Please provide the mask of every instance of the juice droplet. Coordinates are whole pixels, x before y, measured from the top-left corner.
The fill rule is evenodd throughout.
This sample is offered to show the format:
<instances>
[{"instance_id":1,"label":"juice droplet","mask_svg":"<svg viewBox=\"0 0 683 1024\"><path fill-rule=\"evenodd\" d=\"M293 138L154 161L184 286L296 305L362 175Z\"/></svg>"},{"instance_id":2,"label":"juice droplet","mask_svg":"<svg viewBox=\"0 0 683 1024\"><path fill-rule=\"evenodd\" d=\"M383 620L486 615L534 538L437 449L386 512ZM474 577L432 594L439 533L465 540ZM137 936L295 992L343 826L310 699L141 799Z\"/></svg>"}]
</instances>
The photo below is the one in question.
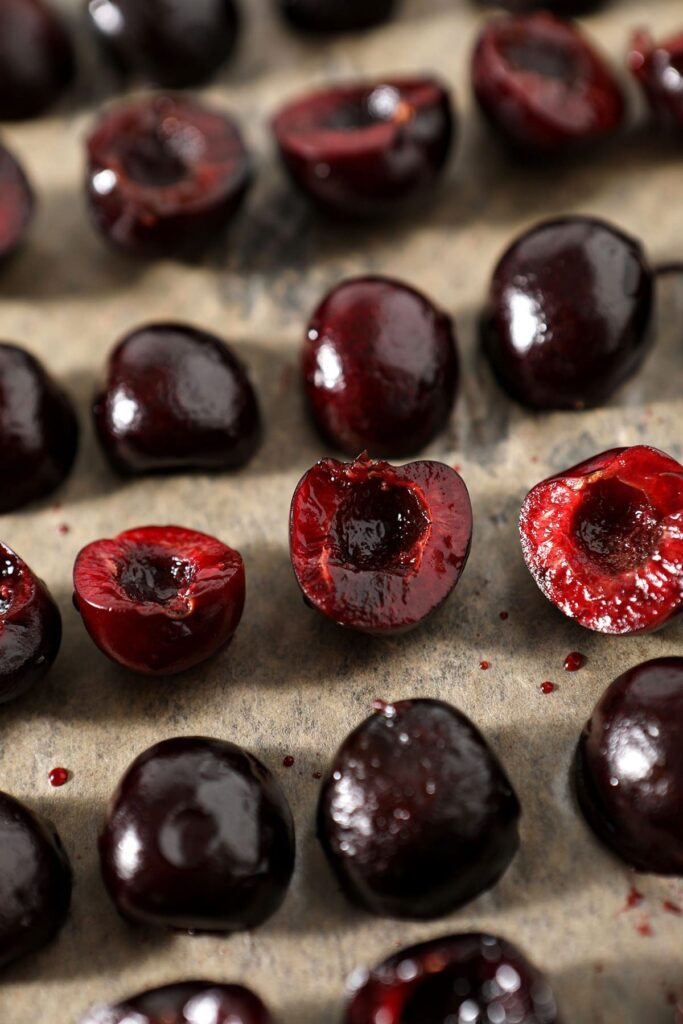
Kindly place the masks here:
<instances>
[{"instance_id":1,"label":"juice droplet","mask_svg":"<svg viewBox=\"0 0 683 1024\"><path fill-rule=\"evenodd\" d=\"M641 921L636 927L637 932L643 937L651 937L654 935L654 931L650 923L646 921Z\"/></svg>"},{"instance_id":2,"label":"juice droplet","mask_svg":"<svg viewBox=\"0 0 683 1024\"><path fill-rule=\"evenodd\" d=\"M575 672L582 668L585 664L587 659L581 652L570 652L566 657L564 663L564 669L568 672Z\"/></svg>"},{"instance_id":3,"label":"juice droplet","mask_svg":"<svg viewBox=\"0 0 683 1024\"><path fill-rule=\"evenodd\" d=\"M549 681L545 681L540 684L540 689L543 694L548 695L552 693L558 688L554 682Z\"/></svg>"},{"instance_id":4,"label":"juice droplet","mask_svg":"<svg viewBox=\"0 0 683 1024\"><path fill-rule=\"evenodd\" d=\"M63 786L69 779L69 771L62 767L56 767L51 769L48 775L49 781L52 786L56 788Z\"/></svg>"},{"instance_id":5,"label":"juice droplet","mask_svg":"<svg viewBox=\"0 0 683 1024\"><path fill-rule=\"evenodd\" d=\"M318 770L314 770L312 774L312 778L316 780L320 780L322 777L322 772Z\"/></svg>"},{"instance_id":6,"label":"juice droplet","mask_svg":"<svg viewBox=\"0 0 683 1024\"><path fill-rule=\"evenodd\" d=\"M480 667L481 670L488 670L490 667L490 662L485 660L481 660L479 668Z\"/></svg>"},{"instance_id":7,"label":"juice droplet","mask_svg":"<svg viewBox=\"0 0 683 1024\"><path fill-rule=\"evenodd\" d=\"M663 910L668 913L678 916L680 916L683 914L683 910L679 904L669 900L665 900L662 904Z\"/></svg>"},{"instance_id":8,"label":"juice droplet","mask_svg":"<svg viewBox=\"0 0 683 1024\"><path fill-rule=\"evenodd\" d=\"M633 885L629 891L623 911L628 911L641 905L645 898L643 894Z\"/></svg>"},{"instance_id":9,"label":"juice droplet","mask_svg":"<svg viewBox=\"0 0 683 1024\"><path fill-rule=\"evenodd\" d=\"M286 755L283 760L283 766L286 768L290 768L294 766L295 760L292 755Z\"/></svg>"},{"instance_id":10,"label":"juice droplet","mask_svg":"<svg viewBox=\"0 0 683 1024\"><path fill-rule=\"evenodd\" d=\"M506 611L501 611L499 614L499 618L504 621L508 619L510 614Z\"/></svg>"},{"instance_id":11,"label":"juice droplet","mask_svg":"<svg viewBox=\"0 0 683 1024\"><path fill-rule=\"evenodd\" d=\"M59 535L67 535L70 531L70 527L67 523L63 522L58 524L57 528Z\"/></svg>"}]
</instances>

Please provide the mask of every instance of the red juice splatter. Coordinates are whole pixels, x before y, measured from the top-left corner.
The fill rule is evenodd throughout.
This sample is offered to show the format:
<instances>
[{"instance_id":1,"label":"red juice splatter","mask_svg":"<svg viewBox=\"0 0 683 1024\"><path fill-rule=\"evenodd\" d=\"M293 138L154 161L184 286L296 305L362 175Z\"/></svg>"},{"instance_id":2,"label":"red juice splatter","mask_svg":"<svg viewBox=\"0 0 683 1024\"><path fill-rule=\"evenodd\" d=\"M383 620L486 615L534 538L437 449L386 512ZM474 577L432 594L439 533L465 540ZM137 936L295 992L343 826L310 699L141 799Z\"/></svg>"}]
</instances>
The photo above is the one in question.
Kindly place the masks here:
<instances>
[{"instance_id":1,"label":"red juice splatter","mask_svg":"<svg viewBox=\"0 0 683 1024\"><path fill-rule=\"evenodd\" d=\"M490 662L486 660L482 660L479 666L481 670L488 670L490 667Z\"/></svg>"},{"instance_id":2,"label":"red juice splatter","mask_svg":"<svg viewBox=\"0 0 683 1024\"><path fill-rule=\"evenodd\" d=\"M322 777L322 772L318 770L314 770L312 774L312 778L316 780L320 780Z\"/></svg>"},{"instance_id":3,"label":"red juice splatter","mask_svg":"<svg viewBox=\"0 0 683 1024\"><path fill-rule=\"evenodd\" d=\"M66 523L61 523L57 525L57 530L60 535L67 535L70 531L70 526Z\"/></svg>"},{"instance_id":4,"label":"red juice splatter","mask_svg":"<svg viewBox=\"0 0 683 1024\"><path fill-rule=\"evenodd\" d=\"M545 681L541 683L539 688L544 695L549 695L556 691L558 688L556 684L550 681Z\"/></svg>"},{"instance_id":5,"label":"red juice splatter","mask_svg":"<svg viewBox=\"0 0 683 1024\"><path fill-rule=\"evenodd\" d=\"M580 670L585 664L587 659L582 653L574 651L576 652L570 652L566 657L564 661L564 669L568 672L574 672Z\"/></svg>"},{"instance_id":6,"label":"red juice splatter","mask_svg":"<svg viewBox=\"0 0 683 1024\"><path fill-rule=\"evenodd\" d=\"M290 768L294 766L295 760L292 755L286 755L283 760L283 766L286 768Z\"/></svg>"},{"instance_id":7,"label":"red juice splatter","mask_svg":"<svg viewBox=\"0 0 683 1024\"><path fill-rule=\"evenodd\" d=\"M638 923L636 927L637 932L643 937L651 937L654 935L654 931L650 923L646 921L643 921Z\"/></svg>"},{"instance_id":8,"label":"red juice splatter","mask_svg":"<svg viewBox=\"0 0 683 1024\"><path fill-rule=\"evenodd\" d=\"M675 902L668 900L664 900L662 903L662 907L665 912L678 916L683 915L683 910L679 904Z\"/></svg>"},{"instance_id":9,"label":"red juice splatter","mask_svg":"<svg viewBox=\"0 0 683 1024\"><path fill-rule=\"evenodd\" d=\"M69 779L69 771L62 767L56 767L51 769L48 775L49 781L52 786L56 788L63 786Z\"/></svg>"},{"instance_id":10,"label":"red juice splatter","mask_svg":"<svg viewBox=\"0 0 683 1024\"><path fill-rule=\"evenodd\" d=\"M622 912L626 912L635 908L641 905L646 897L634 886L631 886L624 907L622 908Z\"/></svg>"},{"instance_id":11,"label":"red juice splatter","mask_svg":"<svg viewBox=\"0 0 683 1024\"><path fill-rule=\"evenodd\" d=\"M506 611L501 611L499 614L499 618L504 621L508 619L510 614Z\"/></svg>"}]
</instances>

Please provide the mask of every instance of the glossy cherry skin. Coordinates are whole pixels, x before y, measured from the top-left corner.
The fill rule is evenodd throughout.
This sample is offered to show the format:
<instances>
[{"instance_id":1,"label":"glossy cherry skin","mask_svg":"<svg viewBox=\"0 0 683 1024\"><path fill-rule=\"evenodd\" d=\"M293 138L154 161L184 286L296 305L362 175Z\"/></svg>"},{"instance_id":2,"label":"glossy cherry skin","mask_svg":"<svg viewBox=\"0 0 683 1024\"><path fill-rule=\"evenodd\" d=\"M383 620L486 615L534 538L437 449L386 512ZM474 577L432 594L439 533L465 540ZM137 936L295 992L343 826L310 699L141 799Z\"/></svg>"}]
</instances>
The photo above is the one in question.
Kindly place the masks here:
<instances>
[{"instance_id":1,"label":"glossy cherry skin","mask_svg":"<svg viewBox=\"0 0 683 1024\"><path fill-rule=\"evenodd\" d=\"M606 634L627 635L659 629L683 611L683 542L680 525L683 509L683 467L669 456L653 448L641 445L607 451L537 485L526 497L519 520L523 554L529 570L543 593L565 614L587 628Z\"/></svg>"},{"instance_id":2,"label":"glossy cherry skin","mask_svg":"<svg viewBox=\"0 0 683 1024\"><path fill-rule=\"evenodd\" d=\"M372 456L401 457L413 454L430 442L445 426L454 404L458 379L458 360L453 323L448 315L438 310L423 294L398 281L380 277L363 277L342 282L323 299L310 320L303 355L303 374L308 407L322 436L337 448L351 455L366 449Z\"/></svg>"},{"instance_id":3,"label":"glossy cherry skin","mask_svg":"<svg viewBox=\"0 0 683 1024\"><path fill-rule=\"evenodd\" d=\"M455 131L454 116L448 91L433 78L421 77L333 86L289 102L274 119L273 129L285 166L296 185L323 210L336 216L373 217L394 212L415 198L429 194L442 172L449 155Z\"/></svg>"},{"instance_id":4,"label":"glossy cherry skin","mask_svg":"<svg viewBox=\"0 0 683 1024\"><path fill-rule=\"evenodd\" d=\"M0 967L41 948L61 929L67 918L71 900L72 878L69 862L54 825L33 812L25 805L8 794L0 792Z\"/></svg>"},{"instance_id":5,"label":"glossy cherry skin","mask_svg":"<svg viewBox=\"0 0 683 1024\"><path fill-rule=\"evenodd\" d=\"M553 994L543 975L511 943L490 935L471 933L441 937L401 950L370 971L359 971L350 978L345 1024L365 1024L380 1020L384 1024L448 1024L471 1021L475 1024L494 1021L498 1024L561 1024Z\"/></svg>"},{"instance_id":6,"label":"glossy cherry skin","mask_svg":"<svg viewBox=\"0 0 683 1024\"><path fill-rule=\"evenodd\" d=\"M231 55L237 40L240 20L234 0L143 0L87 0L86 7L91 25L108 53L122 70L133 72L163 87L181 88L201 83L210 78Z\"/></svg>"},{"instance_id":7,"label":"glossy cherry skin","mask_svg":"<svg viewBox=\"0 0 683 1024\"><path fill-rule=\"evenodd\" d=\"M95 425L103 448L112 465L121 473L132 474L192 469L201 470L233 469L247 463L258 447L261 435L261 419L256 396L242 364L219 338L190 326L176 323L155 323L136 329L119 343L109 357L104 388L96 398L94 409Z\"/></svg>"},{"instance_id":8,"label":"glossy cherry skin","mask_svg":"<svg viewBox=\"0 0 683 1024\"><path fill-rule=\"evenodd\" d=\"M620 858L639 870L667 875L683 875L683 657L666 657L652 660L635 666L614 680L602 696L582 733L576 756L576 784L581 809L594 832Z\"/></svg>"},{"instance_id":9,"label":"glossy cherry skin","mask_svg":"<svg viewBox=\"0 0 683 1024\"><path fill-rule=\"evenodd\" d=\"M72 469L78 446L78 424L72 404L65 393L34 356L16 345L0 344L0 514L12 511L50 494L62 484Z\"/></svg>"},{"instance_id":10,"label":"glossy cherry skin","mask_svg":"<svg viewBox=\"0 0 683 1024\"><path fill-rule=\"evenodd\" d=\"M51 5L40 0L2 0L0 7L0 120L21 120L35 117L43 113L57 101L72 81L75 71L74 53L70 38L61 19Z\"/></svg>"},{"instance_id":11,"label":"glossy cherry skin","mask_svg":"<svg viewBox=\"0 0 683 1024\"><path fill-rule=\"evenodd\" d=\"M263 1003L253 992L239 985L224 984L207 981L188 981L169 985L140 993L114 1005L95 1005L82 1019L80 1024L128 1024L132 1021L136 1024L192 1024L199 1019L205 1020L211 1024L273 1024L273 1020Z\"/></svg>"},{"instance_id":12,"label":"glossy cherry skin","mask_svg":"<svg viewBox=\"0 0 683 1024\"><path fill-rule=\"evenodd\" d=\"M344 891L354 903L380 916L427 920L449 914L495 884L509 865L518 848L519 802L504 770L475 726L454 707L437 700L416 699L383 706L345 738L323 783L318 809L318 837Z\"/></svg>"},{"instance_id":13,"label":"glossy cherry skin","mask_svg":"<svg viewBox=\"0 0 683 1024\"><path fill-rule=\"evenodd\" d=\"M650 349L654 308L654 275L639 242L606 222L587 217L567 217L540 223L514 241L501 258L493 274L487 307L482 322L482 343L499 381L512 397L534 409L581 409L602 404L637 370Z\"/></svg>"},{"instance_id":14,"label":"glossy cherry skin","mask_svg":"<svg viewBox=\"0 0 683 1024\"><path fill-rule=\"evenodd\" d=\"M642 30L634 34L628 59L629 67L640 84L657 119L664 125L683 131L683 32L669 38L657 45L647 31Z\"/></svg>"},{"instance_id":15,"label":"glossy cherry skin","mask_svg":"<svg viewBox=\"0 0 683 1024\"><path fill-rule=\"evenodd\" d=\"M95 224L112 245L142 257L195 257L221 234L241 204L251 179L251 162L236 122L189 98L155 94L120 104L102 116L87 140L87 200Z\"/></svg>"},{"instance_id":16,"label":"glossy cherry skin","mask_svg":"<svg viewBox=\"0 0 683 1024\"><path fill-rule=\"evenodd\" d=\"M143 752L126 771L113 797L99 843L103 880L120 913L131 921L168 928L209 932L234 932L257 927L274 914L284 899L294 866L294 827L288 803L276 779L254 756L232 743L199 737L184 737L164 741Z\"/></svg>"},{"instance_id":17,"label":"glossy cherry skin","mask_svg":"<svg viewBox=\"0 0 683 1024\"><path fill-rule=\"evenodd\" d=\"M620 86L606 62L576 26L545 11L534 14L493 18L484 26L472 58L472 84L480 107L496 132L512 147L526 153L562 153L607 138L621 126L625 112L625 102Z\"/></svg>"},{"instance_id":18,"label":"glossy cherry skin","mask_svg":"<svg viewBox=\"0 0 683 1024\"><path fill-rule=\"evenodd\" d=\"M322 33L335 32L356 31L376 26L390 19L396 7L396 0L279 0L281 9L290 22L299 30Z\"/></svg>"},{"instance_id":19,"label":"glossy cherry skin","mask_svg":"<svg viewBox=\"0 0 683 1024\"><path fill-rule=\"evenodd\" d=\"M29 181L20 163L4 146L0 145L0 261L11 255L23 242L34 216L35 206L34 194Z\"/></svg>"},{"instance_id":20,"label":"glossy cherry skin","mask_svg":"<svg viewBox=\"0 0 683 1024\"><path fill-rule=\"evenodd\" d=\"M443 604L461 577L469 554L472 534L472 512L467 488L456 471L436 461L423 461L397 467L362 456L351 464L324 458L303 476L294 494L290 516L290 551L295 574L307 603L339 625L378 635L404 632L418 625Z\"/></svg>"},{"instance_id":21,"label":"glossy cherry skin","mask_svg":"<svg viewBox=\"0 0 683 1024\"><path fill-rule=\"evenodd\" d=\"M77 557L74 569L74 602L93 641L111 659L132 671L147 675L170 675L192 668L213 655L231 639L241 619L245 597L245 578L243 561L239 553L213 537L177 526L149 526L126 531L113 539L95 541L84 548Z\"/></svg>"}]
</instances>

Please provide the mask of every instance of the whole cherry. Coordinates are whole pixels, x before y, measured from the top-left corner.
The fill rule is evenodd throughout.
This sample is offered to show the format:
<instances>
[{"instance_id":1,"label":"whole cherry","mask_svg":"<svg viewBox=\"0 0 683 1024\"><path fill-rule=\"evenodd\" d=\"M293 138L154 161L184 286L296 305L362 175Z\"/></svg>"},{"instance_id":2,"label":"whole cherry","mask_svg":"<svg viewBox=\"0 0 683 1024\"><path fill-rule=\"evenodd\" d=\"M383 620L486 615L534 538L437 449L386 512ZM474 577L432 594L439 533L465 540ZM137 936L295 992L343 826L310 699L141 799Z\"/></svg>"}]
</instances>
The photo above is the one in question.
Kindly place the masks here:
<instances>
[{"instance_id":1,"label":"whole cherry","mask_svg":"<svg viewBox=\"0 0 683 1024\"><path fill-rule=\"evenodd\" d=\"M23 242L33 219L35 207L34 193L25 172L16 157L4 146L0 145L0 261L14 253Z\"/></svg>"},{"instance_id":2,"label":"whole cherry","mask_svg":"<svg viewBox=\"0 0 683 1024\"><path fill-rule=\"evenodd\" d=\"M239 985L225 984L208 981L188 981L173 984L139 993L115 1004L94 1006L81 1020L80 1024L126 1024L132 1020L136 1024L190 1024L202 1020L216 1024L273 1024L272 1018L263 1003L252 991Z\"/></svg>"},{"instance_id":3,"label":"whole cherry","mask_svg":"<svg viewBox=\"0 0 683 1024\"><path fill-rule=\"evenodd\" d=\"M0 4L0 120L22 120L38 116L51 107L70 85L75 73L74 52L70 37L61 18L51 4L42 0L3 0Z\"/></svg>"}]
</instances>

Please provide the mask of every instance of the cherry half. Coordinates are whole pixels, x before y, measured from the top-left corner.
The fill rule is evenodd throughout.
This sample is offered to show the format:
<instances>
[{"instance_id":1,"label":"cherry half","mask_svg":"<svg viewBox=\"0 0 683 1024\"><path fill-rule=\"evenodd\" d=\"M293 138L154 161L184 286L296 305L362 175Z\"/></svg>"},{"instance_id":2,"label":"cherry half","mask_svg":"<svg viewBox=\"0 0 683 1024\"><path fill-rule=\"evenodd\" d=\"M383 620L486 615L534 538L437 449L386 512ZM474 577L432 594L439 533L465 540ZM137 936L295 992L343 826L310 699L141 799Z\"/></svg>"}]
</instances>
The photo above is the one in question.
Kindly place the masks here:
<instances>
[{"instance_id":1,"label":"cherry half","mask_svg":"<svg viewBox=\"0 0 683 1024\"><path fill-rule=\"evenodd\" d=\"M576 756L576 783L580 806L590 826L601 840L622 859L639 870L668 875L683 875L683 657L657 658L636 666L615 679L602 696L582 733Z\"/></svg>"},{"instance_id":2,"label":"cherry half","mask_svg":"<svg viewBox=\"0 0 683 1024\"><path fill-rule=\"evenodd\" d=\"M155 94L123 103L103 115L88 139L87 199L95 224L107 239L117 247L143 257L184 257L197 255L219 236L240 206L251 180L251 161L235 121L189 98Z\"/></svg>"},{"instance_id":3,"label":"cherry half","mask_svg":"<svg viewBox=\"0 0 683 1024\"><path fill-rule=\"evenodd\" d=\"M114 1005L96 1005L82 1019L80 1024L202 1024L273 1024L272 1018L261 1000L251 991L239 985L225 984L208 981L188 981L169 985L140 993Z\"/></svg>"},{"instance_id":4,"label":"cherry half","mask_svg":"<svg viewBox=\"0 0 683 1024\"><path fill-rule=\"evenodd\" d=\"M625 112L625 102L620 86L604 59L576 26L547 12L493 18L484 26L473 55L471 72L474 92L481 109L497 133L510 145L521 152L536 153L564 152L609 137L621 126Z\"/></svg>"},{"instance_id":5,"label":"cherry half","mask_svg":"<svg viewBox=\"0 0 683 1024\"><path fill-rule=\"evenodd\" d=\"M390 213L417 196L429 193L443 169L449 154L455 130L454 116L448 91L435 79L415 77L330 87L289 102L273 120L273 129L285 165L293 180L304 193L328 213L363 218Z\"/></svg>"},{"instance_id":6,"label":"cherry half","mask_svg":"<svg viewBox=\"0 0 683 1024\"><path fill-rule=\"evenodd\" d=\"M428 941L396 953L369 972L359 971L351 977L345 1024L367 1024L380 1021L384 1024L461 1024L560 1024L554 996L545 978L511 943L491 935L472 933L446 936Z\"/></svg>"},{"instance_id":7,"label":"cherry half","mask_svg":"<svg viewBox=\"0 0 683 1024\"><path fill-rule=\"evenodd\" d=\"M21 165L9 150L0 144L0 260L3 260L14 252L23 242L34 216L35 202L33 190Z\"/></svg>"},{"instance_id":8,"label":"cherry half","mask_svg":"<svg viewBox=\"0 0 683 1024\"><path fill-rule=\"evenodd\" d=\"M77 557L74 569L74 602L93 641L112 660L135 672L148 675L176 674L195 666L213 655L231 639L241 619L245 597L245 578L243 562L239 553L211 536L177 526L149 526L126 531L115 538L95 541L84 548Z\"/></svg>"},{"instance_id":9,"label":"cherry half","mask_svg":"<svg viewBox=\"0 0 683 1024\"><path fill-rule=\"evenodd\" d=\"M453 324L449 316L436 308L423 294L400 282L384 277L363 277L342 282L321 301L309 324L303 356L303 375L309 410L322 436L342 451L352 455L365 449L373 456L402 457L418 452L444 428L454 405L458 378L458 358Z\"/></svg>"},{"instance_id":10,"label":"cherry half","mask_svg":"<svg viewBox=\"0 0 683 1024\"><path fill-rule=\"evenodd\" d=\"M293 26L302 31L318 33L348 32L360 30L376 26L390 19L396 7L396 0L279 0L280 8Z\"/></svg>"},{"instance_id":11,"label":"cherry half","mask_svg":"<svg viewBox=\"0 0 683 1024\"><path fill-rule=\"evenodd\" d=\"M662 124L671 126L679 130L683 129L683 32L656 44L648 31L641 30L634 34L628 58L629 68L641 85L655 115Z\"/></svg>"},{"instance_id":12,"label":"cherry half","mask_svg":"<svg viewBox=\"0 0 683 1024\"><path fill-rule=\"evenodd\" d=\"M342 744L323 783L318 809L318 836L344 891L354 903L378 915L426 921L448 914L492 887L506 870L518 848L519 801L503 769L474 724L455 708L437 700L416 699L385 705L353 731Z\"/></svg>"},{"instance_id":13,"label":"cherry half","mask_svg":"<svg viewBox=\"0 0 683 1024\"><path fill-rule=\"evenodd\" d=\"M654 305L654 274L639 242L605 221L590 217L571 216L540 223L516 239L501 258L492 277L487 308L482 323L482 343L500 383L517 400L534 409L580 409L601 404L638 369L650 349Z\"/></svg>"},{"instance_id":14,"label":"cherry half","mask_svg":"<svg viewBox=\"0 0 683 1024\"><path fill-rule=\"evenodd\" d=\"M537 485L525 498L519 522L525 562L540 589L562 612L585 627L606 634L627 635L659 629L683 610L683 538L680 527L683 512L683 467L672 458L656 449L640 445L607 451Z\"/></svg>"},{"instance_id":15,"label":"cherry half","mask_svg":"<svg viewBox=\"0 0 683 1024\"><path fill-rule=\"evenodd\" d=\"M74 52L70 37L61 18L51 4L38 0L3 0L0 4L0 120L21 120L39 116L58 100L74 78L75 70Z\"/></svg>"},{"instance_id":16,"label":"cherry half","mask_svg":"<svg viewBox=\"0 0 683 1024\"><path fill-rule=\"evenodd\" d=\"M472 532L472 511L467 489L459 474L449 467L436 461L420 461L397 467L362 456L350 464L324 458L305 474L294 493L290 517L290 548L293 567L306 602L339 625L374 634L403 633L419 624L445 601L460 578L469 555Z\"/></svg>"},{"instance_id":17,"label":"cherry half","mask_svg":"<svg viewBox=\"0 0 683 1024\"><path fill-rule=\"evenodd\" d=\"M294 827L288 803L276 779L254 756L232 743L200 737L181 737L160 742L139 755L126 772L114 793L99 844L103 880L120 913L131 921L167 928L208 932L232 932L258 927L280 907L287 890L294 867Z\"/></svg>"}]
</instances>

